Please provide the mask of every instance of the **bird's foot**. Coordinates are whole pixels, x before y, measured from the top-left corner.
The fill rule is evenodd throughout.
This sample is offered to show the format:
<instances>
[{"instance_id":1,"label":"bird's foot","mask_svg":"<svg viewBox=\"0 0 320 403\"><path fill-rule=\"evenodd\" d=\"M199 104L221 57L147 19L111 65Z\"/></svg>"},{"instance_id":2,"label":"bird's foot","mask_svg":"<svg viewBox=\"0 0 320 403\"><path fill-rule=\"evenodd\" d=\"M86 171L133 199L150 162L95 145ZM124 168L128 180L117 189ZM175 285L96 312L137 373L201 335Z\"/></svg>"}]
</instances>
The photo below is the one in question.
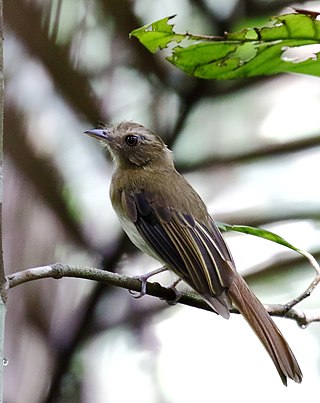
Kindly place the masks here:
<instances>
[{"instance_id":1,"label":"bird's foot","mask_svg":"<svg viewBox=\"0 0 320 403\"><path fill-rule=\"evenodd\" d=\"M170 305L176 305L180 298L181 298L182 294L176 287L181 280L183 279L179 278L171 284L168 288L169 289L170 289L174 292L175 296L176 297L172 300L166 300L166 302Z\"/></svg>"},{"instance_id":2,"label":"bird's foot","mask_svg":"<svg viewBox=\"0 0 320 403\"><path fill-rule=\"evenodd\" d=\"M136 292L131 290L129 290L130 294L133 295L134 298L140 298L146 295L147 284L147 280L151 277L155 275L165 271L168 270L165 266L163 266L159 268L155 270L154 270L142 275L134 276L133 277L133 278L138 279L141 283L141 288L140 292Z\"/></svg>"}]
</instances>

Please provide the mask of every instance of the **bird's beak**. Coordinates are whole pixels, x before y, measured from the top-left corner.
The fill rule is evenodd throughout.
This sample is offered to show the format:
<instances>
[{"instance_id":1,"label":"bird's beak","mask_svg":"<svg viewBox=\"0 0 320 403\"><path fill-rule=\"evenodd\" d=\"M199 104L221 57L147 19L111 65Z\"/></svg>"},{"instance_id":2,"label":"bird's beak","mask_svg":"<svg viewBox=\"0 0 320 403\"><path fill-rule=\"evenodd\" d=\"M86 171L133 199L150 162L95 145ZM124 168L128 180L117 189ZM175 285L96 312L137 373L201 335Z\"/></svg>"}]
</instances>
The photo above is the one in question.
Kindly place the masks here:
<instances>
[{"instance_id":1,"label":"bird's beak","mask_svg":"<svg viewBox=\"0 0 320 403\"><path fill-rule=\"evenodd\" d=\"M114 139L108 129L91 129L89 130L84 131L84 134L86 134L90 136L99 140L108 141L113 141L113 139Z\"/></svg>"}]
</instances>

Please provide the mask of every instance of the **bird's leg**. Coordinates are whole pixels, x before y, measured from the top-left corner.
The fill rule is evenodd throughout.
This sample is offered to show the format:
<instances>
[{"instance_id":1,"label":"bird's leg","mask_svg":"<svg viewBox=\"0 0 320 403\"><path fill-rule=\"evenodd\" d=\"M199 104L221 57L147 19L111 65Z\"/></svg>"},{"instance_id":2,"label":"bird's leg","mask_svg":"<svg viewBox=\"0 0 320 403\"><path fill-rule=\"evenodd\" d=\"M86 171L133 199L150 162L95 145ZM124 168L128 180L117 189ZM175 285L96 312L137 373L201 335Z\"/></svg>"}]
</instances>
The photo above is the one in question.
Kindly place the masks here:
<instances>
[{"instance_id":1,"label":"bird's leg","mask_svg":"<svg viewBox=\"0 0 320 403\"><path fill-rule=\"evenodd\" d=\"M163 266L159 268L155 270L154 270L142 275L134 276L133 277L133 278L138 279L141 283L141 291L136 294L134 291L130 290L129 289L130 294L132 294L134 298L140 298L144 296L146 294L147 280L151 277L155 275L168 270L165 266Z\"/></svg>"},{"instance_id":2,"label":"bird's leg","mask_svg":"<svg viewBox=\"0 0 320 403\"><path fill-rule=\"evenodd\" d=\"M166 302L170 305L174 305L178 302L182 295L182 294L176 287L181 280L183 279L179 278L173 282L168 288L172 290L175 294L175 299L173 300L166 300Z\"/></svg>"}]
</instances>

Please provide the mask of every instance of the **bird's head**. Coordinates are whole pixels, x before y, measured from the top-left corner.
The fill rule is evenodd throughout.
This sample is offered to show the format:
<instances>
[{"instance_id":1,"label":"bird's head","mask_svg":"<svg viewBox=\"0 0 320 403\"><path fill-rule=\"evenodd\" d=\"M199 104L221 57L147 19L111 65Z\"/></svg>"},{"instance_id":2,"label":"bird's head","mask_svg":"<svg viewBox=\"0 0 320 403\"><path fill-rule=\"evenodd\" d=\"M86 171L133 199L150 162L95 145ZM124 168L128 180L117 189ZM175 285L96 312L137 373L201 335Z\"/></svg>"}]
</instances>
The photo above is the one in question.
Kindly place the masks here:
<instances>
[{"instance_id":1,"label":"bird's head","mask_svg":"<svg viewBox=\"0 0 320 403\"><path fill-rule=\"evenodd\" d=\"M99 128L85 131L84 133L97 139L101 140L109 151L116 165L122 168L131 167L164 166L173 166L173 159L171 151L167 148L162 139L151 131L138 123L130 122L124 122L115 126Z\"/></svg>"}]
</instances>

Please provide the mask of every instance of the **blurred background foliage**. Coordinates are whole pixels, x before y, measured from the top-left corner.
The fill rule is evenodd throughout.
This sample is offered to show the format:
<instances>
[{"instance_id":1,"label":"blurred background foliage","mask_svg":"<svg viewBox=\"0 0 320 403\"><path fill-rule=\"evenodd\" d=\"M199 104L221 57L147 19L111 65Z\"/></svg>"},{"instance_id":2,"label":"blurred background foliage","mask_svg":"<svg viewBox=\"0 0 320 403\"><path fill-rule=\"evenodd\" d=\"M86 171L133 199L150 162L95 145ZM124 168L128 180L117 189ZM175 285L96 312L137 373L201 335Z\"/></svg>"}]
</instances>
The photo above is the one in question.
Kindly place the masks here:
<instances>
[{"instance_id":1,"label":"blurred background foliage","mask_svg":"<svg viewBox=\"0 0 320 403\"><path fill-rule=\"evenodd\" d=\"M295 245L308 250L320 259L320 197L319 174L320 148L320 81L315 77L292 75L231 81L205 81L186 76L157 55L151 55L135 40L128 37L130 30L175 13L176 30L215 35L257 24L278 13L290 12L291 1L243 0L67 0L17 0L5 2L5 53L6 69L4 237L4 257L7 272L58 262L99 267L132 275L141 273L157 267L157 263L137 252L124 236L110 205L107 193L113 166L96 142L81 133L103 122L113 123L132 119L157 131L175 152L176 164L202 196L216 219L230 223L262 226L277 233ZM9 362L5 369L5 403L70 402L146 402L150 403L211 402L222 396L227 401L241 400L266 402L275 399L294 402L314 398L320 379L320 330L316 323L303 330L288 320L277 320L297 356L304 373L304 383L283 388L270 360L240 317L225 321L210 313L179 306L169 308L164 302L148 297L136 301L127 291L83 280L72 279L52 280L48 279L26 284L10 291L7 319L5 354ZM312 268L298 255L281 247L249 236L226 234L238 268L265 303L285 302L304 290L313 277ZM301 306L307 309L319 309L319 290ZM320 11L320 1L293 3L299 7ZM171 279L159 276L159 282L169 283Z\"/></svg>"}]
</instances>

